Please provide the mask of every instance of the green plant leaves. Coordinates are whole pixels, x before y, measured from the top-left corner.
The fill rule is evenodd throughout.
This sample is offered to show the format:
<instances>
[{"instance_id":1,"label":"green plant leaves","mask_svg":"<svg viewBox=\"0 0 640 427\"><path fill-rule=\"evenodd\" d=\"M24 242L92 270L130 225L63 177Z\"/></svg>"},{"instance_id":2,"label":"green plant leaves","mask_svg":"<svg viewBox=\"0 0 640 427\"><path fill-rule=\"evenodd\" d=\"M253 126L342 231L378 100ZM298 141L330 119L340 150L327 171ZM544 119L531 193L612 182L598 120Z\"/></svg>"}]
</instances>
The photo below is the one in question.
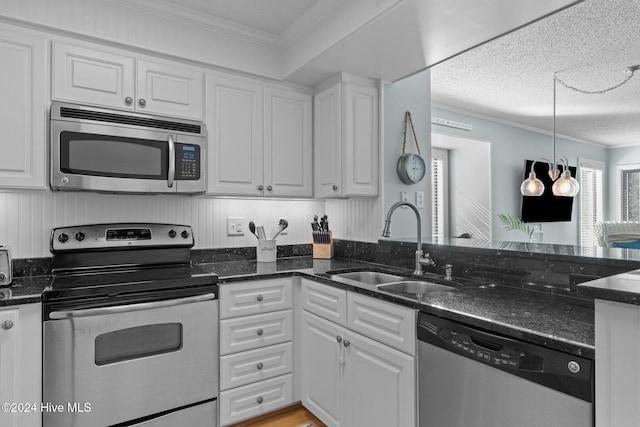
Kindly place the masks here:
<instances>
[{"instance_id":1,"label":"green plant leaves","mask_svg":"<svg viewBox=\"0 0 640 427\"><path fill-rule=\"evenodd\" d=\"M520 219L511 215L505 214L498 214L499 220L504 226L505 230L509 231L514 230L522 231L524 233L531 239L533 234L534 230L533 228L529 226L524 224Z\"/></svg>"}]
</instances>

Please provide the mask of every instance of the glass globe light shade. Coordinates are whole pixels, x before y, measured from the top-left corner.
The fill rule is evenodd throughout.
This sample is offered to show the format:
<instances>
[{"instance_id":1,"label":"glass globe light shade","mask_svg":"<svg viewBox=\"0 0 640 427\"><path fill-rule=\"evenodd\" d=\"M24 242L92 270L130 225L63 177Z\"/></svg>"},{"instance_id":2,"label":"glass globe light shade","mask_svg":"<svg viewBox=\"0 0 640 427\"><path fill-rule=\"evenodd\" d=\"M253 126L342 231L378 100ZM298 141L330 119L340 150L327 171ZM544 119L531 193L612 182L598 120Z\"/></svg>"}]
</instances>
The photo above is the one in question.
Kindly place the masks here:
<instances>
[{"instance_id":1,"label":"glass globe light shade","mask_svg":"<svg viewBox=\"0 0 640 427\"><path fill-rule=\"evenodd\" d=\"M527 196L538 196L542 195L545 189L544 185L541 180L537 179L535 172L531 171L528 178L522 182L520 189L522 195Z\"/></svg>"},{"instance_id":2,"label":"glass globe light shade","mask_svg":"<svg viewBox=\"0 0 640 427\"><path fill-rule=\"evenodd\" d=\"M552 189L553 194L556 196L573 197L577 195L580 187L578 181L572 177L570 171L567 169L565 169L562 174L560 178L553 184Z\"/></svg>"}]
</instances>

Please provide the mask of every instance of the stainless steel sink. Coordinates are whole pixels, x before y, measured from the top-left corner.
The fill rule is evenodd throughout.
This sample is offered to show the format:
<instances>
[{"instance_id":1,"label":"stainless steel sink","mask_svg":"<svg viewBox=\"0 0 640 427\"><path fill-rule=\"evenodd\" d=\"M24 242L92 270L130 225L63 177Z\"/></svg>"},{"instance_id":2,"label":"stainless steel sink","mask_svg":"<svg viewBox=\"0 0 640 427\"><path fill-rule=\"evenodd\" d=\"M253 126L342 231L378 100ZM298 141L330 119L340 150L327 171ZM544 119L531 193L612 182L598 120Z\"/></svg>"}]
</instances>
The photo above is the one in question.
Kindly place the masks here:
<instances>
[{"instance_id":1,"label":"stainless steel sink","mask_svg":"<svg viewBox=\"0 0 640 427\"><path fill-rule=\"evenodd\" d=\"M378 285L378 289L391 292L396 292L417 295L436 291L451 290L455 287L430 282L409 280L395 282L386 284Z\"/></svg>"},{"instance_id":2,"label":"stainless steel sink","mask_svg":"<svg viewBox=\"0 0 640 427\"><path fill-rule=\"evenodd\" d=\"M332 277L337 277L371 285L380 285L388 283L397 282L403 279L403 277L386 273L379 272L373 271L359 271L355 272L340 273L332 275Z\"/></svg>"}]
</instances>

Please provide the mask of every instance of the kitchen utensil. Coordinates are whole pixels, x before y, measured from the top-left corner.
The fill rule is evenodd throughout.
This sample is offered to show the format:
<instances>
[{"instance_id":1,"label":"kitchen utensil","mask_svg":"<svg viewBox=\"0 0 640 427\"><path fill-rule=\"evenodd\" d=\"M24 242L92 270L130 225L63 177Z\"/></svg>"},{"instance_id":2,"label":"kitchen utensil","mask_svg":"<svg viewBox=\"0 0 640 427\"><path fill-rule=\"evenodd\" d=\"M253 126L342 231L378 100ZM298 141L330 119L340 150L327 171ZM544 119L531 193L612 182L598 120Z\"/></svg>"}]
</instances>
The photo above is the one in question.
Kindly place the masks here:
<instances>
[{"instance_id":1,"label":"kitchen utensil","mask_svg":"<svg viewBox=\"0 0 640 427\"><path fill-rule=\"evenodd\" d=\"M249 224L249 228L252 234L258 239L259 239L259 237L256 233L256 227L254 222L252 221L250 221Z\"/></svg>"},{"instance_id":2,"label":"kitchen utensil","mask_svg":"<svg viewBox=\"0 0 640 427\"><path fill-rule=\"evenodd\" d=\"M256 229L257 234L258 238L262 240L267 240L266 233L263 226L258 226Z\"/></svg>"},{"instance_id":3,"label":"kitchen utensil","mask_svg":"<svg viewBox=\"0 0 640 427\"><path fill-rule=\"evenodd\" d=\"M11 283L12 279L12 267L11 252L8 246L0 246L0 285L7 285Z\"/></svg>"},{"instance_id":4,"label":"kitchen utensil","mask_svg":"<svg viewBox=\"0 0 640 427\"><path fill-rule=\"evenodd\" d=\"M271 238L274 239L283 231L288 227L288 221L285 219L281 219L274 235L273 233Z\"/></svg>"}]
</instances>

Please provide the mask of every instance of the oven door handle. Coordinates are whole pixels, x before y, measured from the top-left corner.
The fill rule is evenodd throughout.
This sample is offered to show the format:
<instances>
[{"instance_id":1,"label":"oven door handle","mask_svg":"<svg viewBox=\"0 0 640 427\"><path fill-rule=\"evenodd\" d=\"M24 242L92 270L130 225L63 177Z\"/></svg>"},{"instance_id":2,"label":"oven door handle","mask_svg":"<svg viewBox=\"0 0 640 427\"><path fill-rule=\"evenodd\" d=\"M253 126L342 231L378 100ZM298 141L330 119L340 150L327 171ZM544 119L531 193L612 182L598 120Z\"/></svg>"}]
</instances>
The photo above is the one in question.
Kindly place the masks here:
<instances>
[{"instance_id":1,"label":"oven door handle","mask_svg":"<svg viewBox=\"0 0 640 427\"><path fill-rule=\"evenodd\" d=\"M54 311L49 314L49 318L55 320L105 315L145 310L170 307L216 299L216 294L212 293L190 297L144 303L87 309L59 311Z\"/></svg>"}]
</instances>

